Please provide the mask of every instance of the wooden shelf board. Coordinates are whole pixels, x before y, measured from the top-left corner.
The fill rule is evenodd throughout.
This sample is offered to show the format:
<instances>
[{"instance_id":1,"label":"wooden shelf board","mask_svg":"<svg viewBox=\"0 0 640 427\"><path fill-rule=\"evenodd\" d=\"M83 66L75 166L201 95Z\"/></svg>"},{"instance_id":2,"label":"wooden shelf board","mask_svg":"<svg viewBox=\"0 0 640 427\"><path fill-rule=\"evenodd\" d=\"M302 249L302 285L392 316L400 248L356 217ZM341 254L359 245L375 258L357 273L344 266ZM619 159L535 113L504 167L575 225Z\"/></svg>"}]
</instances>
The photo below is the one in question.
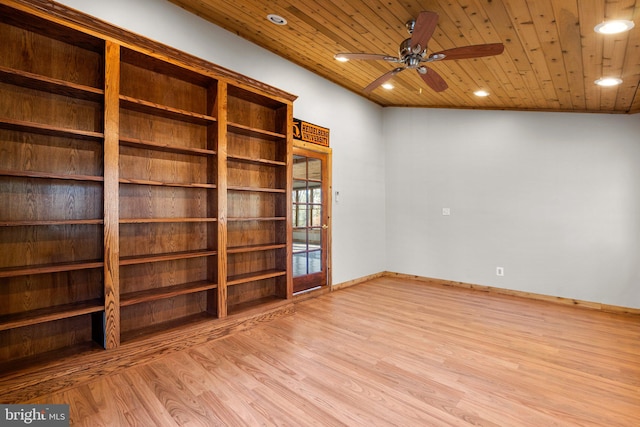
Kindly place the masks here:
<instances>
[{"instance_id":1,"label":"wooden shelf board","mask_svg":"<svg viewBox=\"0 0 640 427\"><path fill-rule=\"evenodd\" d=\"M213 256L217 254L217 252L213 250L205 250L201 251L187 251L170 253L139 256L120 257L120 266L139 264L157 262L204 257Z\"/></svg>"},{"instance_id":2,"label":"wooden shelf board","mask_svg":"<svg viewBox=\"0 0 640 427\"><path fill-rule=\"evenodd\" d=\"M285 221L287 217L231 217L226 220L230 222L233 221L241 222L242 221Z\"/></svg>"},{"instance_id":3,"label":"wooden shelf board","mask_svg":"<svg viewBox=\"0 0 640 427\"><path fill-rule=\"evenodd\" d=\"M208 115L192 112L171 107L135 98L123 95L120 95L120 105L124 108L144 113L156 115L167 118L203 125L211 124L216 122L216 118Z\"/></svg>"},{"instance_id":4,"label":"wooden shelf board","mask_svg":"<svg viewBox=\"0 0 640 427\"><path fill-rule=\"evenodd\" d=\"M94 341L88 341L82 343L22 358L0 362L0 377L8 377L23 374L30 372L34 377L34 370L36 379L32 378L31 385L36 384L44 380L43 371L50 371L56 367L66 363L70 368L71 371L78 368L77 361L78 357L84 357L92 353L100 356L104 355L104 348ZM17 380L19 383L18 387L24 387L24 376ZM59 381L60 385L63 382Z\"/></svg>"},{"instance_id":5,"label":"wooden shelf board","mask_svg":"<svg viewBox=\"0 0 640 427\"><path fill-rule=\"evenodd\" d=\"M201 323L210 322L216 318L215 316L206 312L202 312L197 314L145 327L125 332L121 334L121 343L129 343L137 339L148 339L159 334L165 334L187 328Z\"/></svg>"},{"instance_id":6,"label":"wooden shelf board","mask_svg":"<svg viewBox=\"0 0 640 427\"><path fill-rule=\"evenodd\" d=\"M217 284L207 281L199 281L172 286L156 288L133 292L121 295L121 306L123 307L140 303L170 298L181 295L199 292L217 288Z\"/></svg>"},{"instance_id":7,"label":"wooden shelf board","mask_svg":"<svg viewBox=\"0 0 640 427\"><path fill-rule=\"evenodd\" d=\"M234 85L230 85L228 89L228 96L231 98L235 98L247 101L253 104L257 104L271 109L278 109L287 105L278 100L272 98L268 96Z\"/></svg>"},{"instance_id":8,"label":"wooden shelf board","mask_svg":"<svg viewBox=\"0 0 640 427\"><path fill-rule=\"evenodd\" d=\"M65 180L84 181L99 182L103 182L104 180L103 176L80 175L62 174L50 173L46 172L28 171L4 170L0 170L0 176L7 176L31 178L50 179Z\"/></svg>"},{"instance_id":9,"label":"wooden shelf board","mask_svg":"<svg viewBox=\"0 0 640 427\"><path fill-rule=\"evenodd\" d=\"M120 178L118 183L122 184L145 185L154 186L179 187L188 188L196 188L215 189L217 184L201 183L173 183L156 181L148 180L134 179Z\"/></svg>"},{"instance_id":10,"label":"wooden shelf board","mask_svg":"<svg viewBox=\"0 0 640 427\"><path fill-rule=\"evenodd\" d=\"M282 270L268 270L264 271L261 271L242 274L227 277L227 286L232 286L250 282L262 280L277 277L286 275L286 271Z\"/></svg>"},{"instance_id":11,"label":"wooden shelf board","mask_svg":"<svg viewBox=\"0 0 640 427\"><path fill-rule=\"evenodd\" d=\"M5 330L52 321L98 312L104 310L104 303L99 299L86 301L76 303L72 303L58 306L42 308L25 312L0 316L0 331Z\"/></svg>"},{"instance_id":12,"label":"wooden shelf board","mask_svg":"<svg viewBox=\"0 0 640 427\"><path fill-rule=\"evenodd\" d=\"M260 251L264 251L269 250L286 248L286 244L281 244L276 243L272 244L250 245L243 246L227 247L227 254L242 253Z\"/></svg>"},{"instance_id":13,"label":"wooden shelf board","mask_svg":"<svg viewBox=\"0 0 640 427\"><path fill-rule=\"evenodd\" d=\"M162 60L123 46L121 50L121 61L124 63L168 76L206 88L216 84L217 80L210 76L179 65L168 62Z\"/></svg>"},{"instance_id":14,"label":"wooden shelf board","mask_svg":"<svg viewBox=\"0 0 640 427\"><path fill-rule=\"evenodd\" d=\"M262 310L269 306L276 306L288 302L286 299L275 296L270 296L258 299L245 302L238 304L232 305L228 307L228 315L237 315L247 313L253 310L257 309Z\"/></svg>"},{"instance_id":15,"label":"wooden shelf board","mask_svg":"<svg viewBox=\"0 0 640 427\"><path fill-rule=\"evenodd\" d=\"M133 224L156 223L191 223L212 222L216 222L218 218L121 218L119 222L122 224ZM0 221L0 225L2 224Z\"/></svg>"},{"instance_id":16,"label":"wooden shelf board","mask_svg":"<svg viewBox=\"0 0 640 427\"><path fill-rule=\"evenodd\" d=\"M262 129L252 127L237 123L228 122L228 131L238 134L253 137L258 137L267 138L270 140L276 140L285 139L287 135L280 133L274 132Z\"/></svg>"},{"instance_id":17,"label":"wooden shelf board","mask_svg":"<svg viewBox=\"0 0 640 427\"><path fill-rule=\"evenodd\" d=\"M237 191L254 192L277 193L279 194L286 193L286 189L268 188L259 187L239 186L230 185L226 188L230 191Z\"/></svg>"},{"instance_id":18,"label":"wooden shelf board","mask_svg":"<svg viewBox=\"0 0 640 427\"><path fill-rule=\"evenodd\" d=\"M0 268L0 278L21 276L35 274L40 274L61 272L104 267L103 261L80 261L78 262L62 263L42 264L29 266L11 267Z\"/></svg>"},{"instance_id":19,"label":"wooden shelf board","mask_svg":"<svg viewBox=\"0 0 640 427\"><path fill-rule=\"evenodd\" d=\"M178 146L158 143L140 139L120 137L120 144L128 147L150 149L160 151L179 153L203 156L211 156L216 154L216 151L212 150Z\"/></svg>"},{"instance_id":20,"label":"wooden shelf board","mask_svg":"<svg viewBox=\"0 0 640 427\"><path fill-rule=\"evenodd\" d=\"M49 136L73 138L94 141L102 141L104 138L104 133L65 128L38 123L4 118L0 118L0 128L40 134Z\"/></svg>"},{"instance_id":21,"label":"wooden shelf board","mask_svg":"<svg viewBox=\"0 0 640 427\"><path fill-rule=\"evenodd\" d=\"M30 226L41 226L64 225L100 225L104 223L104 219L92 219L76 220L70 219L68 220L0 220L0 227Z\"/></svg>"},{"instance_id":22,"label":"wooden shelf board","mask_svg":"<svg viewBox=\"0 0 640 427\"><path fill-rule=\"evenodd\" d=\"M263 164L273 166L286 166L286 162L267 159L257 158L253 158L244 156L234 155L228 155L227 158L228 161L246 162L247 163Z\"/></svg>"},{"instance_id":23,"label":"wooden shelf board","mask_svg":"<svg viewBox=\"0 0 640 427\"><path fill-rule=\"evenodd\" d=\"M0 79L4 82L29 88L65 96L98 102L103 101L104 97L104 90L65 81L7 67L0 66Z\"/></svg>"}]
</instances>

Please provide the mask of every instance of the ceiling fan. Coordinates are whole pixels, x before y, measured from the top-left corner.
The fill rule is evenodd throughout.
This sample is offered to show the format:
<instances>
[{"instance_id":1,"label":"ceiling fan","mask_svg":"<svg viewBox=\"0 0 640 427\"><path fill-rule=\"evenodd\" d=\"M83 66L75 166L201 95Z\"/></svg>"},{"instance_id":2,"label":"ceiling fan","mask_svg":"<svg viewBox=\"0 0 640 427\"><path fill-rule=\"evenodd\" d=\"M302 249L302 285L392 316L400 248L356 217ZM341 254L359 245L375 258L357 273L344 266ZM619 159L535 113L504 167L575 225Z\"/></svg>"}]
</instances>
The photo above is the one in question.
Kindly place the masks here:
<instances>
[{"instance_id":1,"label":"ceiling fan","mask_svg":"<svg viewBox=\"0 0 640 427\"><path fill-rule=\"evenodd\" d=\"M452 60L473 58L497 55L504 51L504 45L500 43L473 45L449 49L427 55L427 45L435 30L439 17L437 13L429 11L419 12L417 19L408 21L405 25L411 37L401 43L399 49L399 58L383 54L353 53L338 53L334 57L339 60L382 60L402 65L382 75L364 88L364 93L369 93L400 72L406 69L415 69L427 85L437 92L445 91L449 87L441 75L421 64L444 60Z\"/></svg>"}]
</instances>

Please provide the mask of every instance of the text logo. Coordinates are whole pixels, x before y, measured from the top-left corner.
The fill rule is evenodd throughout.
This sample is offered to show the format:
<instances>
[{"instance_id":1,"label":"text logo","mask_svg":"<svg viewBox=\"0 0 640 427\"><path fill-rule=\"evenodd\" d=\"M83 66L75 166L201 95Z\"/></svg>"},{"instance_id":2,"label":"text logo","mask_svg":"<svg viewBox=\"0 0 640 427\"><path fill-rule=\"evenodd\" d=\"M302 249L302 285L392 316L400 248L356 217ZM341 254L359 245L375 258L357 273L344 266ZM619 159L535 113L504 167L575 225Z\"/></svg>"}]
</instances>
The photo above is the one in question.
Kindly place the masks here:
<instances>
[{"instance_id":1,"label":"text logo","mask_svg":"<svg viewBox=\"0 0 640 427\"><path fill-rule=\"evenodd\" d=\"M11 405L0 404L0 426L27 426L50 427L67 427L70 425L69 418L69 405L63 404L40 405L18 404L9 404Z\"/></svg>"}]
</instances>

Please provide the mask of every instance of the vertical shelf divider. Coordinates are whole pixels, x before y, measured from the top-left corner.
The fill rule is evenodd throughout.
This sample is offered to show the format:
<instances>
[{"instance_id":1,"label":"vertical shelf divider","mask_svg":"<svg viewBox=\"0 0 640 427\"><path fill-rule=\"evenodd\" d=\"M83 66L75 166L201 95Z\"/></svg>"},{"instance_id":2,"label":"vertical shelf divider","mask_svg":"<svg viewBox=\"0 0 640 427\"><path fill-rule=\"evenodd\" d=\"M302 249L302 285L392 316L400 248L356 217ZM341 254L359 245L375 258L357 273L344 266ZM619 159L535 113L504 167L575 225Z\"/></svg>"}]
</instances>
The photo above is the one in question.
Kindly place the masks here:
<instances>
[{"instance_id":1,"label":"vertical shelf divider","mask_svg":"<svg viewBox=\"0 0 640 427\"><path fill-rule=\"evenodd\" d=\"M227 108L228 100L228 86L226 82L219 82L216 100L217 114L218 119L217 124L217 173L218 215L217 228L218 270L218 287L217 310L219 319L227 316L227 189L228 185L227 174L227 134L228 112Z\"/></svg>"},{"instance_id":2,"label":"vertical shelf divider","mask_svg":"<svg viewBox=\"0 0 640 427\"><path fill-rule=\"evenodd\" d=\"M117 348L120 344L119 257L119 121L120 45L107 40L105 55L105 88L104 111L104 198L103 202L104 216L104 297L105 301L104 324L104 339L103 344L106 349Z\"/></svg>"}]
</instances>

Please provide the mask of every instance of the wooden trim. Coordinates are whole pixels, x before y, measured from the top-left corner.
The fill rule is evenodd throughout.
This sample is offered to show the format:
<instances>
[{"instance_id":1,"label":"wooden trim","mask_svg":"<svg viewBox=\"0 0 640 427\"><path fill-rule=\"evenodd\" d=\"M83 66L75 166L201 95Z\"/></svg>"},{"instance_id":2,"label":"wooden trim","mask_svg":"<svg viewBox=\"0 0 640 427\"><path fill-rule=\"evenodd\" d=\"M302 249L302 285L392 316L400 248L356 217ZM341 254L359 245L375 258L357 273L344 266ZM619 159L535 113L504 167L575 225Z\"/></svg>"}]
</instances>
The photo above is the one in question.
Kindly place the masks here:
<instances>
[{"instance_id":1,"label":"wooden trim","mask_svg":"<svg viewBox=\"0 0 640 427\"><path fill-rule=\"evenodd\" d=\"M612 313L640 315L640 309L598 303L575 299L560 297L528 292L467 283L440 279L431 278L420 276L386 271L379 274L383 277L393 277L419 281L431 285L457 287L492 293L512 296L534 300L549 302L556 304L572 306L584 309L589 309Z\"/></svg>"},{"instance_id":2,"label":"wooden trim","mask_svg":"<svg viewBox=\"0 0 640 427\"><path fill-rule=\"evenodd\" d=\"M299 303L307 300L316 298L331 292L333 290L328 286L323 286L321 287L306 291L303 291L297 294L293 295L293 299L294 303Z\"/></svg>"},{"instance_id":3,"label":"wooden trim","mask_svg":"<svg viewBox=\"0 0 640 427\"><path fill-rule=\"evenodd\" d=\"M332 205L333 197L332 174L332 152L330 148L326 155L326 163L327 176L326 178L328 191L326 207L327 211L327 221L328 229L326 230L327 248L326 266L327 272L327 285L331 290L332 284L332 229Z\"/></svg>"},{"instance_id":4,"label":"wooden trim","mask_svg":"<svg viewBox=\"0 0 640 427\"><path fill-rule=\"evenodd\" d=\"M127 342L107 353L100 350L62 358L56 358L50 363L39 364L35 367L13 370L5 376L0 375L0 401L4 403L15 403L31 401L41 395L51 393L78 385L104 375L119 372L130 367L147 363L164 355L215 340L231 334L252 328L261 323L268 322L280 317L291 315L296 311L292 301L279 300L270 306L259 310L229 317L214 322L206 321L187 327L181 327L165 331L159 334Z\"/></svg>"},{"instance_id":5,"label":"wooden trim","mask_svg":"<svg viewBox=\"0 0 640 427\"><path fill-rule=\"evenodd\" d=\"M293 217L292 212L293 166L293 139L291 130L293 125L293 107L289 104L286 108L285 129L287 129L286 150L285 156L287 163L292 166L287 168L286 175L286 198L284 202L284 206L286 213L285 227L286 255L286 269L288 273L286 279L284 294L285 298L290 299L293 297L293 289L294 291L292 266L293 264Z\"/></svg>"},{"instance_id":6,"label":"wooden trim","mask_svg":"<svg viewBox=\"0 0 640 427\"><path fill-rule=\"evenodd\" d=\"M382 277L391 277L417 281L436 286L445 286L465 288L485 292L506 295L564 305L572 306L584 309L589 309L612 313L623 314L640 315L640 309L592 302L582 300L552 296L528 292L507 289L469 283L438 279L415 275L386 271L377 273L337 284L331 287L331 291L336 291L367 282L374 279Z\"/></svg>"},{"instance_id":7,"label":"wooden trim","mask_svg":"<svg viewBox=\"0 0 640 427\"><path fill-rule=\"evenodd\" d=\"M331 291L335 291L353 286L372 280L378 278L386 276L386 272L380 272L378 273L372 274L348 281L337 284L331 287Z\"/></svg>"},{"instance_id":8,"label":"wooden trim","mask_svg":"<svg viewBox=\"0 0 640 427\"><path fill-rule=\"evenodd\" d=\"M332 148L306 142L298 140L292 138L293 142L293 146L297 148L307 149L308 150L317 152L332 155Z\"/></svg>"}]
</instances>

